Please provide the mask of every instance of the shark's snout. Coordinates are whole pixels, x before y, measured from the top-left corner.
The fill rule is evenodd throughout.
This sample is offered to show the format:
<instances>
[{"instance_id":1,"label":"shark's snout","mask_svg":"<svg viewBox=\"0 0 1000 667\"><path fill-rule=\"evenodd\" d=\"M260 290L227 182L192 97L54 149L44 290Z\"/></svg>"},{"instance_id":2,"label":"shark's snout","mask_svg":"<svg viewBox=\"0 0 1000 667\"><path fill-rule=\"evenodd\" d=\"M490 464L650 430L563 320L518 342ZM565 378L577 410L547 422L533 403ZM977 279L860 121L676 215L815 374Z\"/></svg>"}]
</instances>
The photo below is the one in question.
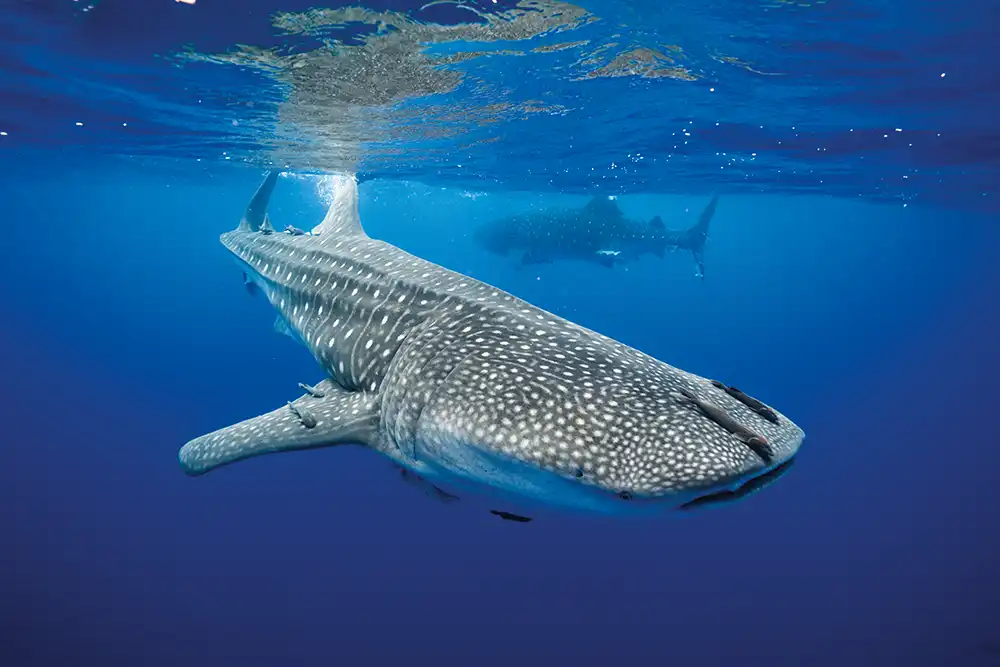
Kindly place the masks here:
<instances>
[{"instance_id":1,"label":"shark's snout","mask_svg":"<svg viewBox=\"0 0 1000 667\"><path fill-rule=\"evenodd\" d=\"M802 429L761 402L736 389L713 380L711 384L749 408L752 413L739 422L729 412L710 400L695 397L689 392L681 392L676 398L698 412L700 417L728 431L734 439L753 452L754 457L749 457L702 489L695 491L692 498L681 505L681 510L739 500L768 486L786 473L792 465L804 439ZM747 422L757 422L747 427Z\"/></svg>"},{"instance_id":2,"label":"shark's snout","mask_svg":"<svg viewBox=\"0 0 1000 667\"><path fill-rule=\"evenodd\" d=\"M666 428L656 430L658 439L641 441L633 450L643 455L632 462L632 479L650 478L652 473L667 475L654 488L639 482L617 492L619 498L629 501L667 502L681 510L739 500L768 486L788 471L804 439L802 429L782 415L747 394L716 381L699 378L692 385L670 392L665 415L649 416L653 423L666 422Z\"/></svg>"},{"instance_id":3,"label":"shark's snout","mask_svg":"<svg viewBox=\"0 0 1000 667\"><path fill-rule=\"evenodd\" d=\"M740 500L769 486L788 472L795 460L794 456L784 462L749 479L734 489L725 489L696 496L694 499L688 501L680 506L680 510L690 510L708 506L732 502Z\"/></svg>"}]
</instances>

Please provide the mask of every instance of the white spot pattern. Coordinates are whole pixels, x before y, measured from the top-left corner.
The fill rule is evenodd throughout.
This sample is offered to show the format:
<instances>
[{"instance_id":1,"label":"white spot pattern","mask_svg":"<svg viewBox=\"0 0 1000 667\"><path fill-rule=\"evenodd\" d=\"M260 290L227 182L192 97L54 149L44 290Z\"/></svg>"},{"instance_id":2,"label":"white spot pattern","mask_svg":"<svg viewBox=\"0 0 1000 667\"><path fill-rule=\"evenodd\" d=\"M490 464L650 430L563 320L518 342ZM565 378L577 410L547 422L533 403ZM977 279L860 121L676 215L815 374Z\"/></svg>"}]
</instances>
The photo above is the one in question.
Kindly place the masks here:
<instances>
[{"instance_id":1,"label":"white spot pattern","mask_svg":"<svg viewBox=\"0 0 1000 667\"><path fill-rule=\"evenodd\" d=\"M768 439L778 464L795 454L803 438L802 431L784 416L774 425L710 383L599 334L549 314L495 288L431 264L390 245L354 232L337 239L237 231L222 235L222 243L253 271L265 294L303 340L331 379L326 381L333 399L302 398L318 416L319 425L298 437L293 412L284 408L192 441L182 451L182 461L195 473L260 452L314 446L342 440L344 433L322 431L345 414L361 415L365 442L406 466L432 459L455 474L491 483L490 471L474 470L454 457L454 452L489 455L603 494L632 498L680 497L705 490L731 487L768 469L757 454L719 424L676 397L681 390L720 407L738 423Z\"/></svg>"}]
</instances>

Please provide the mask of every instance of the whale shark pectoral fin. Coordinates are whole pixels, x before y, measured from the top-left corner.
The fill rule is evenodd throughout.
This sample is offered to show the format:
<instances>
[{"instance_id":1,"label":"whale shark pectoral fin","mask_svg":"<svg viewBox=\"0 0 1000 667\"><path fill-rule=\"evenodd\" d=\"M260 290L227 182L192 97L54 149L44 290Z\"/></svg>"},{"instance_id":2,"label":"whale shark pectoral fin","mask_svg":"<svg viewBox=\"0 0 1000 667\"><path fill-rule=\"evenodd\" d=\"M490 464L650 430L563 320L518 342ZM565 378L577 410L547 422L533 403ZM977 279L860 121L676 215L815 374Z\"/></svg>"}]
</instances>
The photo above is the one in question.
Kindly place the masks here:
<instances>
[{"instance_id":1,"label":"whale shark pectoral fin","mask_svg":"<svg viewBox=\"0 0 1000 667\"><path fill-rule=\"evenodd\" d=\"M183 446L178 455L181 466L188 475L201 475L221 466L262 454L330 446L349 443L368 444L374 442L378 419L375 396L362 392L348 392L328 379L316 385L323 396L305 395L276 410L196 438Z\"/></svg>"},{"instance_id":2,"label":"whale shark pectoral fin","mask_svg":"<svg viewBox=\"0 0 1000 667\"><path fill-rule=\"evenodd\" d=\"M322 222L311 230L312 234L321 237L320 241L326 243L338 241L349 235L365 235L358 213L358 197L357 180L354 174L338 174L333 177L333 201Z\"/></svg>"},{"instance_id":3,"label":"whale shark pectoral fin","mask_svg":"<svg viewBox=\"0 0 1000 667\"><path fill-rule=\"evenodd\" d=\"M251 280L246 272L242 272L243 280L244 287L251 296L256 296L259 291L259 287Z\"/></svg>"}]
</instances>

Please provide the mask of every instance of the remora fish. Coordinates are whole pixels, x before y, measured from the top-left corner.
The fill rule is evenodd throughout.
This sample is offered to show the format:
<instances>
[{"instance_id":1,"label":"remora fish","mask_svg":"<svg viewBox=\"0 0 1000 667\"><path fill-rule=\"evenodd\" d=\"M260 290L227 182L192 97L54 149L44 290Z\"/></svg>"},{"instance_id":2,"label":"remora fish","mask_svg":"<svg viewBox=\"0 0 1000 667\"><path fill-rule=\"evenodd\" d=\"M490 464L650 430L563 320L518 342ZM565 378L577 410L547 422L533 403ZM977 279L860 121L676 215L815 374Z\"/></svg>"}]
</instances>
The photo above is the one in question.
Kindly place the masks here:
<instances>
[{"instance_id":1,"label":"remora fish","mask_svg":"<svg viewBox=\"0 0 1000 667\"><path fill-rule=\"evenodd\" d=\"M781 414L739 390L681 370L609 338L565 320L488 285L430 263L365 234L358 217L356 180L345 175L337 182L335 199L324 220L307 235L273 234L264 226L264 211L279 174L269 172L237 229L220 236L244 273L277 310L281 324L312 353L326 377L289 405L194 439L181 448L178 459L187 474L200 475L221 466L266 453L351 444L367 446L393 461L411 482L425 481L447 499L477 494L499 499L493 515L523 523L531 519L509 511L526 503L609 514L659 511L731 500L759 488L785 470L802 443L804 432Z\"/></svg>"},{"instance_id":2,"label":"remora fish","mask_svg":"<svg viewBox=\"0 0 1000 667\"><path fill-rule=\"evenodd\" d=\"M703 279L705 269L704 250L710 223L717 207L718 197L713 197L695 225L685 230L668 230L658 215L647 223L630 220L624 217L614 200L604 197L595 197L583 208L559 208L501 218L475 229L472 235L475 241L492 252L505 256L512 253L521 253L521 264L526 265L573 259L595 263L610 268L636 259L645 254L652 254L662 258L666 250L685 249L691 251L696 263L696 275Z\"/></svg>"}]
</instances>

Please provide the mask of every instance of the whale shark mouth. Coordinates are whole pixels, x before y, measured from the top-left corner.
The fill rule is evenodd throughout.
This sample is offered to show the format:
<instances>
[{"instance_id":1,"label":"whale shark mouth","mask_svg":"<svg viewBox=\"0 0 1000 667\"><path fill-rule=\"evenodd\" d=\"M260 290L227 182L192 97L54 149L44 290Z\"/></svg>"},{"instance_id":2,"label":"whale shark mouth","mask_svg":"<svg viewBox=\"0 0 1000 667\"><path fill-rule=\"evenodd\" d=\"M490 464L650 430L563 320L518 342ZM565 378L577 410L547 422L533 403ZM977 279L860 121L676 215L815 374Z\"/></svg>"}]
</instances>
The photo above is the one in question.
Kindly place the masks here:
<instances>
[{"instance_id":1,"label":"whale shark mouth","mask_svg":"<svg viewBox=\"0 0 1000 667\"><path fill-rule=\"evenodd\" d=\"M795 461L795 457L792 457L766 472L749 480L735 490L728 490L710 493L696 498L680 506L680 510L689 510L707 506L734 502L745 498L767 487L775 482L789 470Z\"/></svg>"}]
</instances>

